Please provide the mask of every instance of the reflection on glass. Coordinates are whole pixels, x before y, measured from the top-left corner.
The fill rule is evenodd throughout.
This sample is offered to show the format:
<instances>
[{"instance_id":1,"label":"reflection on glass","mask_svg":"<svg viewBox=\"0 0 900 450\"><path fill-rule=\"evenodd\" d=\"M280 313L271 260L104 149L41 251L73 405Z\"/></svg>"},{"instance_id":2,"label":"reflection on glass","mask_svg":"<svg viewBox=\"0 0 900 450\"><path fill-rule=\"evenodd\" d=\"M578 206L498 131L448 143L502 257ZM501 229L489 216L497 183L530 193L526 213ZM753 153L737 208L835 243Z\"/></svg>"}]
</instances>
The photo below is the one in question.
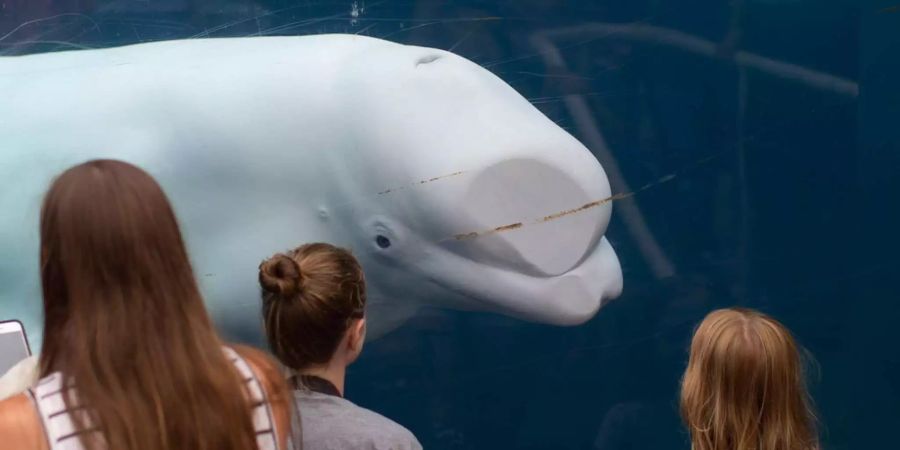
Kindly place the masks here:
<instances>
[{"instance_id":1,"label":"reflection on glass","mask_svg":"<svg viewBox=\"0 0 900 450\"><path fill-rule=\"evenodd\" d=\"M811 383L824 426L825 449L883 447L899 412L896 352L882 343L897 340L889 272L896 267L888 234L898 222L889 202L897 144L895 79L899 16L888 2L760 0L678 2L546 1L168 1L18 2L0 11L0 137L0 255L0 298L0 319L19 318L28 324L30 341L39 345L40 313L35 243L37 202L50 174L77 158L126 154L151 167L177 205L208 302L220 325L234 338L260 343L255 270L260 258L311 239L352 246L377 285L369 312L381 330L349 377L348 396L408 426L427 448L618 449L687 447L677 411L677 391L692 327L713 307L744 305L767 311L790 327L820 363ZM86 56L55 55L42 67L17 56L175 40L192 39L182 45L154 44L153 59L126 49L101 53L109 71L72 82ZM176 58L196 76L176 88L163 76L166 58ZM372 40L356 48L345 38L321 34L351 34L421 47L401 47ZM134 86L155 86L133 102ZM257 45L267 36L304 36ZM560 283L571 272L578 282Z\"/></svg>"}]
</instances>

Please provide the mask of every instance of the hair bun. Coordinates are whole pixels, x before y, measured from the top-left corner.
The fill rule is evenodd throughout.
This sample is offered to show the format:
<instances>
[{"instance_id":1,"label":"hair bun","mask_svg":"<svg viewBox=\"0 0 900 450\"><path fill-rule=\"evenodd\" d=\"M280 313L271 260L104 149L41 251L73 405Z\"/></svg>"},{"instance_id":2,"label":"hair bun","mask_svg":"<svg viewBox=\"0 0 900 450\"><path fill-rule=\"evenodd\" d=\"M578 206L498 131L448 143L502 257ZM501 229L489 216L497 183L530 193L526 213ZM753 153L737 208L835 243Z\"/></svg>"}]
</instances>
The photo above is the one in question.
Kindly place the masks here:
<instances>
[{"instance_id":1,"label":"hair bun","mask_svg":"<svg viewBox=\"0 0 900 450\"><path fill-rule=\"evenodd\" d=\"M262 262L259 268L259 281L261 286L265 291L285 297L292 296L302 291L302 277L299 265L295 260L284 254L278 254Z\"/></svg>"}]
</instances>

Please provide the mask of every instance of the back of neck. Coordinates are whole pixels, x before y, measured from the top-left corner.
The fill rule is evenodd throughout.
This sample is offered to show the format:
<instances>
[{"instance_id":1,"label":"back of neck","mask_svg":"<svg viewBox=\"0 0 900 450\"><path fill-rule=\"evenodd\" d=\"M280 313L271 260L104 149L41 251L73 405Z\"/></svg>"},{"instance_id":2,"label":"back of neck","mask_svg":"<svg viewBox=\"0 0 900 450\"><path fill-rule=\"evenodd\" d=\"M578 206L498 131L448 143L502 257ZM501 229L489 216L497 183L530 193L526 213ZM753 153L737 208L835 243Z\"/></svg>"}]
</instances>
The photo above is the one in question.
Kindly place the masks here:
<instances>
[{"instance_id":1,"label":"back of neck","mask_svg":"<svg viewBox=\"0 0 900 450\"><path fill-rule=\"evenodd\" d=\"M344 390L346 367L341 365L333 364L327 364L329 365L316 366L300 371L298 375L313 376L321 378L329 382L335 386L342 396L344 395Z\"/></svg>"}]
</instances>

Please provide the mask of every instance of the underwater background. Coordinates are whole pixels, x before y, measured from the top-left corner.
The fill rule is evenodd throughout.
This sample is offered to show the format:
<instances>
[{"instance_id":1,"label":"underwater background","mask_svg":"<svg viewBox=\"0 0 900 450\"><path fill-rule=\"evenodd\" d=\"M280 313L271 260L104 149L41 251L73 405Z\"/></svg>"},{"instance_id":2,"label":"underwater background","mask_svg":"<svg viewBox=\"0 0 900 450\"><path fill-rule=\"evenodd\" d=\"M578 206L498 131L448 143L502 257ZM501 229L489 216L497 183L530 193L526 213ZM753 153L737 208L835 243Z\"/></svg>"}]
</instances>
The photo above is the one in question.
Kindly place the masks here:
<instances>
[{"instance_id":1,"label":"underwater background","mask_svg":"<svg viewBox=\"0 0 900 450\"><path fill-rule=\"evenodd\" d=\"M428 449L689 449L677 410L678 385L692 328L712 308L739 305L761 309L787 324L814 358L809 375L825 449L892 448L900 421L900 301L898 294L897 178L900 168L900 1L812 0L403 1L165 0L0 0L0 55L17 55L185 38L350 33L451 50L493 71L594 152L610 176L614 193L634 193L616 202L608 235L623 265L625 292L584 325L566 328L532 324L490 314L428 310L392 333L371 343L349 374L348 397L409 427ZM640 220L643 232L635 232L634 213Z\"/></svg>"}]
</instances>

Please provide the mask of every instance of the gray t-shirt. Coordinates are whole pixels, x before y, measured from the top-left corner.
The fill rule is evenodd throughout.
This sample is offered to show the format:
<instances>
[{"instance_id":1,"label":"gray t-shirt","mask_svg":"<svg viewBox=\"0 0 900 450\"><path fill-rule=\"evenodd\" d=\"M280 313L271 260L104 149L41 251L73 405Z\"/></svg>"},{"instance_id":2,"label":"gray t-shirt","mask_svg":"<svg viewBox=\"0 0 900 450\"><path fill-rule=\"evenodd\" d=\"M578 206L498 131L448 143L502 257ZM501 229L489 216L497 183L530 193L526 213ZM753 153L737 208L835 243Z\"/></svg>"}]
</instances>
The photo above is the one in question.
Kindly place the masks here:
<instances>
[{"instance_id":1,"label":"gray t-shirt","mask_svg":"<svg viewBox=\"0 0 900 450\"><path fill-rule=\"evenodd\" d=\"M422 446L410 431L393 421L379 414L356 405L348 400L337 396L302 390L295 390L295 397L300 414L303 450L421 450Z\"/></svg>"}]
</instances>

